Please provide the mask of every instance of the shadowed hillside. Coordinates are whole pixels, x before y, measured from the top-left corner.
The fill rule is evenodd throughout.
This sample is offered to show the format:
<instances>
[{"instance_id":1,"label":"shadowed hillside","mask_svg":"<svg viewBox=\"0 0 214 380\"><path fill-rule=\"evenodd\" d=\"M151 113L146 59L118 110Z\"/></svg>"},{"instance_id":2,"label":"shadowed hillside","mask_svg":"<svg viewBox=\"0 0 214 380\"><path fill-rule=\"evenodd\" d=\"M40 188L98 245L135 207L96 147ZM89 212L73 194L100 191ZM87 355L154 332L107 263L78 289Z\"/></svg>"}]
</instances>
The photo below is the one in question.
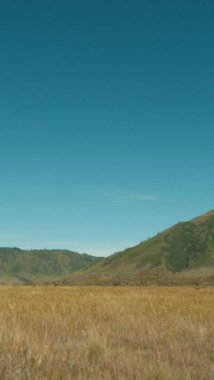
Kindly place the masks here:
<instances>
[{"instance_id":1,"label":"shadowed hillside","mask_svg":"<svg viewBox=\"0 0 214 380\"><path fill-rule=\"evenodd\" d=\"M8 283L12 282L15 283L20 282L22 283L52 281L61 279L75 271L76 271L93 263L99 262L100 258L85 254L81 254L67 250L22 250L18 248L0 248L0 283Z\"/></svg>"},{"instance_id":2,"label":"shadowed hillside","mask_svg":"<svg viewBox=\"0 0 214 380\"><path fill-rule=\"evenodd\" d=\"M150 239L135 246L114 254L93 265L89 268L81 270L67 280L73 282L100 283L120 283L133 282L142 283L151 281L156 282L177 281L181 280L185 282L189 279L209 278L212 282L214 278L214 209L208 213L201 216L191 221L179 223Z\"/></svg>"}]
</instances>

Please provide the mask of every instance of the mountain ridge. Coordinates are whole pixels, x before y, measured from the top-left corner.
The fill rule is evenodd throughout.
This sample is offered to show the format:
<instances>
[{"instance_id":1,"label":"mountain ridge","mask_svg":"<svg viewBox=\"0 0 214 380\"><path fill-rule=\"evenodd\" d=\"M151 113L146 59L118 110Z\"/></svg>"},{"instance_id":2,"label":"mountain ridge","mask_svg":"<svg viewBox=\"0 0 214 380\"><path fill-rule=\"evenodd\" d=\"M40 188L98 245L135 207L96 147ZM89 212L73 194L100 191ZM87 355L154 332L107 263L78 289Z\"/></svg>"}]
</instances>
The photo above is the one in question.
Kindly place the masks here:
<instances>
[{"instance_id":1,"label":"mountain ridge","mask_svg":"<svg viewBox=\"0 0 214 380\"><path fill-rule=\"evenodd\" d=\"M7 248L9 247L0 247L0 283L29 283L49 281L56 281L65 277L75 271L80 269L85 266L90 265L91 263L99 261L101 258L90 255L84 253L82 254L70 250L56 249L51 250L45 249L32 249L26 250L15 247Z\"/></svg>"},{"instance_id":2,"label":"mountain ridge","mask_svg":"<svg viewBox=\"0 0 214 380\"><path fill-rule=\"evenodd\" d=\"M116 252L106 258L83 254L68 250L56 249L52 250L44 249L32 249L24 250L16 247L10 248L4 247L0 248L0 283L39 283L76 284L84 285L93 284L136 284L159 283L169 284L176 283L185 283L191 280L214 283L214 209L188 221L177 223L149 239L122 251Z\"/></svg>"},{"instance_id":3,"label":"mountain ridge","mask_svg":"<svg viewBox=\"0 0 214 380\"><path fill-rule=\"evenodd\" d=\"M214 275L214 209L189 221L180 222L159 233L155 236L134 246L118 252L85 269L76 272L68 279L71 283L116 282L121 283L125 281L131 282L137 280L138 282L147 278L159 277L172 280L173 279L185 278L185 282L188 278L207 278Z\"/></svg>"}]
</instances>

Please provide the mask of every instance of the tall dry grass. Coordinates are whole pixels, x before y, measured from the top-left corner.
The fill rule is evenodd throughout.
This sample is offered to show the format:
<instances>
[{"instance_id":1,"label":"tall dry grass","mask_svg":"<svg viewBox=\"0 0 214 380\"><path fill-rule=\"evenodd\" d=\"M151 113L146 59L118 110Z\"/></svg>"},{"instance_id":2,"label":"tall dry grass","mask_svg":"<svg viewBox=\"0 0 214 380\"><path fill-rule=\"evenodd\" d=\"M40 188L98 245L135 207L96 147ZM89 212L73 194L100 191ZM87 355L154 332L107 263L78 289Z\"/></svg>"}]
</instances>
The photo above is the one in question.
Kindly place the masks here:
<instances>
[{"instance_id":1,"label":"tall dry grass","mask_svg":"<svg viewBox=\"0 0 214 380\"><path fill-rule=\"evenodd\" d=\"M212 288L198 289L185 287L175 288L145 288L123 287L108 288L98 287L54 287L0 287L0 380L18 380L33 379L58 380L62 379L97 380L123 379L138 380L209 380L214 379L214 314L213 309L214 293Z\"/></svg>"}]
</instances>

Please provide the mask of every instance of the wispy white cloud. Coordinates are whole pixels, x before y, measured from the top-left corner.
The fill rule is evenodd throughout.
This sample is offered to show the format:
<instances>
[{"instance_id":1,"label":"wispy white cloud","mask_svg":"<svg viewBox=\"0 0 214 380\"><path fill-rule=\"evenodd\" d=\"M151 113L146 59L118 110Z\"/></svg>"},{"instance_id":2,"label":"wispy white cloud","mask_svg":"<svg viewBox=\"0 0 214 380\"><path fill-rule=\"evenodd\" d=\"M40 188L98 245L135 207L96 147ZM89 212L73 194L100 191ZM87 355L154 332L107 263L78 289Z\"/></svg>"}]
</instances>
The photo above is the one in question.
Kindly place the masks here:
<instances>
[{"instance_id":1,"label":"wispy white cloud","mask_svg":"<svg viewBox=\"0 0 214 380\"><path fill-rule=\"evenodd\" d=\"M83 192L84 195L91 195L101 198L106 198L106 199L114 201L114 200L119 201L125 200L136 201L154 201L164 199L160 196L152 194L148 194L135 192L128 193L124 192L120 192L116 191L117 192L111 191L98 192L90 191L85 192L87 191Z\"/></svg>"},{"instance_id":2,"label":"wispy white cloud","mask_svg":"<svg viewBox=\"0 0 214 380\"><path fill-rule=\"evenodd\" d=\"M135 201L155 201L161 199L161 197L156 195L145 194L139 193L130 193L125 195L124 195L119 198L121 199Z\"/></svg>"}]
</instances>

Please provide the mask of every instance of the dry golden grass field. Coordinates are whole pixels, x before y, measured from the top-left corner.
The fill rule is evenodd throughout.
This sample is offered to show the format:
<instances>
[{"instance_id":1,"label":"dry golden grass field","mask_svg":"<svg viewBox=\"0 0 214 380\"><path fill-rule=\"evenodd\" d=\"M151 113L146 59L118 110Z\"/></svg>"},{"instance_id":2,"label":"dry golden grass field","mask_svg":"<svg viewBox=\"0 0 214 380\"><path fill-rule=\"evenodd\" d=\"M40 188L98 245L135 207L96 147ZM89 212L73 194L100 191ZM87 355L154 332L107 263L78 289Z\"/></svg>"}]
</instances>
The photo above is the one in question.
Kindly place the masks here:
<instances>
[{"instance_id":1,"label":"dry golden grass field","mask_svg":"<svg viewBox=\"0 0 214 380\"><path fill-rule=\"evenodd\" d=\"M0 291L0 380L17 380L33 379L54 380L66 379L93 380L120 380L124 379L137 380L214 380L214 292L212 288L171 287L56 287L1 286Z\"/></svg>"}]
</instances>

